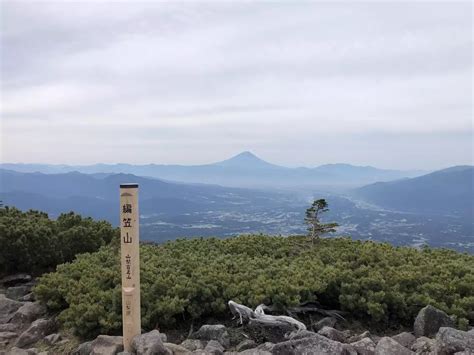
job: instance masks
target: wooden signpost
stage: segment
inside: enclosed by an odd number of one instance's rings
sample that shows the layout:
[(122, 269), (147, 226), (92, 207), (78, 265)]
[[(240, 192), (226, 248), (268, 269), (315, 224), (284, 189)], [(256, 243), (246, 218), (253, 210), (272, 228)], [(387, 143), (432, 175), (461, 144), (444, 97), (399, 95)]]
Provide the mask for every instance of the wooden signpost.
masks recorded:
[(121, 262), (122, 284), (122, 311), (123, 333), (123, 342), (125, 351), (131, 352), (131, 342), (133, 337), (141, 333), (140, 296), (140, 274), (139, 251), (139, 224), (138, 201), (138, 184), (120, 184), (120, 209), (121, 243)]

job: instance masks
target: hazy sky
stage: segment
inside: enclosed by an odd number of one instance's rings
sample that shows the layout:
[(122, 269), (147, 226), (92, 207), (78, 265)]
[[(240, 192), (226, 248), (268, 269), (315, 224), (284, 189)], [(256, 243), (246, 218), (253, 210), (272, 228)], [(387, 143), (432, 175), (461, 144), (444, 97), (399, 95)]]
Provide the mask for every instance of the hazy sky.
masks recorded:
[(2, 161), (82, 164), (104, 162), (197, 164), (220, 160), (244, 150), (250, 150), (268, 161), (289, 166), (344, 162), (382, 167), (432, 169), (459, 164), (473, 164), (472, 32), (472, 2), (397, 2), (393, 3), (319, 2), (161, 3), (155, 2), (37, 2), (2, 1), (1, 36), (1, 119)]

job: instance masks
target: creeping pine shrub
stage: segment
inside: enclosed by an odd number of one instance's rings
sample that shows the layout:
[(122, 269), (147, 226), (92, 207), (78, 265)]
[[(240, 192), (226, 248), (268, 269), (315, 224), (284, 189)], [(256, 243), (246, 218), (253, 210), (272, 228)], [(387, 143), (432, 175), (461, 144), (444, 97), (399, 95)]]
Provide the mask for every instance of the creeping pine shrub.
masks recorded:
[(118, 234), (118, 230), (112, 227), (107, 221), (95, 221), (90, 218), (84, 218), (72, 212), (60, 215), (57, 220), (51, 220), (46, 213), (31, 210), (23, 212), (15, 208), (6, 207), (0, 209), (0, 274), (22, 271), (36, 273), (53, 268), (57, 265), (73, 260), (76, 254), (87, 252), (96, 251), (102, 246), (111, 242)]
[[(326, 307), (345, 311), (355, 318), (379, 325), (410, 325), (421, 307), (430, 304), (456, 316), (461, 327), (474, 322), (474, 256), (447, 250), (415, 249), (371, 242), (353, 241), (346, 238), (322, 239), (316, 248), (309, 248), (305, 237), (274, 237), (255, 235), (238, 237), (222, 240), (215, 238), (179, 240), (161, 245), (141, 245), (141, 276), (142, 324), (145, 329), (152, 329), (158, 324), (161, 328), (171, 327), (177, 323), (195, 320), (208, 316), (220, 316), (228, 314), (227, 303), (230, 299), (254, 308), (261, 303), (274, 305), (280, 309), (308, 301), (317, 301)], [(59, 312), (59, 318), (65, 326), (74, 329), (81, 337), (119, 333), (121, 328), (121, 305), (119, 249), (113, 246), (107, 246), (94, 253), (80, 255), (74, 262), (58, 266), (56, 272), (44, 275), (35, 290), (37, 298), (46, 304), (51, 311)]]

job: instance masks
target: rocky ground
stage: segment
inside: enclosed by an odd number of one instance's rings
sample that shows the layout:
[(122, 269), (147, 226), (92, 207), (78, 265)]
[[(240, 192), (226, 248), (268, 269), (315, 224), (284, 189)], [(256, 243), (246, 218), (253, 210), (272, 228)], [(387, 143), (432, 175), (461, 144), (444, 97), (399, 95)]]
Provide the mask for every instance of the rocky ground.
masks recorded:
[[(166, 335), (156, 330), (135, 337), (132, 346), (132, 354), (157, 354), (171, 355), (198, 354), (227, 354), (284, 355), (288, 354), (341, 355), (401, 355), (410, 354), (463, 355), (474, 354), (474, 329), (463, 331), (455, 329), (452, 319), (445, 313), (431, 306), (427, 306), (420, 311), (414, 323), (413, 332), (404, 332), (394, 336), (376, 336), (367, 331), (357, 334), (349, 330), (340, 330), (335, 318), (327, 317), (322, 319), (309, 330), (300, 329), (296, 330), (291, 324), (273, 322), (268, 324), (248, 322), (236, 328), (217, 324), (204, 325), (179, 344), (169, 342)], [(99, 335), (95, 340), (79, 344), (76, 338), (69, 334), (58, 332), (58, 326), (54, 318), (46, 313), (45, 307), (35, 301), (31, 292), (34, 282), (29, 275), (22, 274), (10, 276), (1, 280), (2, 287), (0, 291), (0, 354), (39, 354), (43, 355), (66, 354), (88, 355), (93, 354), (113, 355), (117, 354), (128, 355), (123, 349), (122, 337), (118, 336)]]

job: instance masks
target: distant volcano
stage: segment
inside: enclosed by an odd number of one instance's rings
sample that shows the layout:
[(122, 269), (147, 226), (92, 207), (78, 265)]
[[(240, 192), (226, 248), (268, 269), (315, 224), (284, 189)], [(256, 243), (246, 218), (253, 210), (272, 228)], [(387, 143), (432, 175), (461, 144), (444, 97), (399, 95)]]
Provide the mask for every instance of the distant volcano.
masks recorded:
[(269, 163), (261, 159), (249, 151), (245, 151), (241, 153), (223, 161), (211, 165), (214, 165), (226, 167), (252, 168), (275, 168), (286, 169), (280, 166)]

